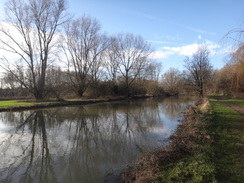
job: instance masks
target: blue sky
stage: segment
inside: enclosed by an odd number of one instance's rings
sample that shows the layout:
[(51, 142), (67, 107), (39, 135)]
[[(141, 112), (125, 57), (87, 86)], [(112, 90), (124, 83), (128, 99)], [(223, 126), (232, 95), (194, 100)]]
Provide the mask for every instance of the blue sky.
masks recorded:
[[(236, 28), (243, 28), (244, 14), (244, 0), (67, 0), (69, 5), (69, 10), (76, 18), (84, 14), (89, 15), (99, 20), (102, 26), (102, 30), (108, 34), (125, 33), (129, 32), (137, 35), (141, 35), (144, 39), (150, 43), (154, 51), (154, 57), (157, 61), (162, 62), (164, 72), (171, 67), (175, 67), (181, 70), (183, 69), (184, 61), (185, 56), (191, 56), (200, 44), (206, 44), (211, 51), (210, 61), (216, 69), (222, 68), (225, 64), (224, 60), (231, 48), (223, 40), (223, 36), (229, 31)], [(1, 20), (4, 15), (2, 5), (3, 0), (0, 0), (0, 12)]]
[(185, 56), (190, 56), (197, 48), (198, 44), (207, 44), (212, 52), (210, 59), (215, 68), (220, 69), (225, 65), (224, 58), (226, 57), (229, 48), (223, 40), (223, 36), (229, 31), (236, 28), (240, 28), (244, 20), (244, 0), (122, 0), (70, 0), (69, 4), (71, 12), (78, 16), (86, 14), (96, 18), (101, 22), (103, 30), (110, 34), (122, 32), (130, 32), (144, 37), (144, 39), (150, 42), (152, 47), (155, 51), (155, 57), (158, 61), (162, 62), (164, 71), (171, 67), (183, 69)]

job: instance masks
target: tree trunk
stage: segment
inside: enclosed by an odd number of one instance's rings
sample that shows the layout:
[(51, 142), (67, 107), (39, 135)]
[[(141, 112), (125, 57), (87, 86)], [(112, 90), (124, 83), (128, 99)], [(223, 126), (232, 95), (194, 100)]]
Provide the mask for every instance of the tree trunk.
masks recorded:
[(44, 98), (43, 93), (43, 92), (37, 89), (34, 91), (34, 96), (36, 100), (42, 100)]

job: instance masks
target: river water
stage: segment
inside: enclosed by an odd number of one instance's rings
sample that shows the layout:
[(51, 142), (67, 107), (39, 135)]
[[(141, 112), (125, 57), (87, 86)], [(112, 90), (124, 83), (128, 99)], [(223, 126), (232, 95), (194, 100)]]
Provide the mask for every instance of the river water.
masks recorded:
[(178, 122), (182, 117), (180, 113), (193, 104), (194, 100), (189, 98), (153, 98), (145, 100), (123, 101), (107, 103), (94, 104), (82, 106), (61, 107), (15, 112), (0, 112), (0, 182), (21, 182), (25, 183), (32, 182), (50, 183), (54, 182), (67, 183), (96, 183), (103, 182), (105, 175), (114, 171), (118, 170), (127, 164), (132, 162), (144, 152), (157, 148), (163, 145), (163, 140), (167, 139), (177, 127)]

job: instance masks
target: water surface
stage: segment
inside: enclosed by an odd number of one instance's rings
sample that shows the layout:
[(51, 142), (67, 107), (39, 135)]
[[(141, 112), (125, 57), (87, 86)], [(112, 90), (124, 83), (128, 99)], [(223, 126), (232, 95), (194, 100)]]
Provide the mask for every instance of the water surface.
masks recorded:
[(125, 101), (87, 105), (83, 106), (63, 107), (33, 110), (18, 112), (0, 112), (0, 182), (59, 182), (63, 183), (70, 182), (74, 183), (77, 182), (92, 183), (103, 182), (104, 176), (109, 172), (116, 170), (133, 161), (144, 152), (162, 146), (162, 141), (170, 136), (177, 126), (181, 112), (192, 104), (194, 100), (187, 98), (154, 98), (154, 99), (130, 101)]

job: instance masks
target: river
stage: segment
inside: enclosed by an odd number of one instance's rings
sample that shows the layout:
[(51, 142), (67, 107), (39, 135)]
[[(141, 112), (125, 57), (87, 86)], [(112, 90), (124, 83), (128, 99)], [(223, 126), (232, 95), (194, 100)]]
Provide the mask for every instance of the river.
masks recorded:
[(133, 162), (143, 153), (162, 146), (164, 140), (168, 138), (176, 128), (179, 122), (182, 117), (181, 112), (194, 103), (194, 100), (190, 98), (152, 98), (145, 100), (122, 101), (116, 102), (95, 104), (80, 106), (71, 106), (14, 112), (0, 112), (0, 182), (4, 182), (8, 183), (13, 182), (34, 183), (38, 182), (45, 183), (64, 183), (69, 182), (76, 183), (96, 183), (104, 181), (104, 176), (109, 173), (120, 169), (129, 163)]

